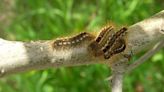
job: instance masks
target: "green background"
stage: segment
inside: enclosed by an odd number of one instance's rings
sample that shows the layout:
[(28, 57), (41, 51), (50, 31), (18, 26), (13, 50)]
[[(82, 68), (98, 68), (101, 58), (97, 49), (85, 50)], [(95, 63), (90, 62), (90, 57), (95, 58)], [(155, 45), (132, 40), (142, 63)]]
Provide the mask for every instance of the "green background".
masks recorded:
[[(69, 36), (72, 34), (78, 33), (81, 31), (86, 31), (90, 32), (97, 31), (106, 24), (111, 23), (115, 24), (117, 26), (128, 26), (140, 21), (151, 16), (156, 13), (164, 9), (164, 0), (1, 0), (5, 2), (0, 4), (0, 30), (1, 35), (0, 36), (6, 39), (13, 40), (29, 41), (32, 40), (43, 40), (54, 39), (58, 37)], [(110, 88), (109, 83), (105, 79), (111, 75), (111, 70), (105, 65), (95, 64), (97, 65), (92, 65), (73, 67), (69, 67), (53, 68), (44, 70), (36, 71), (32, 71), (16, 74), (11, 75), (0, 79), (0, 92), (110, 92), (111, 86)], [(126, 75), (124, 79), (124, 83), (123, 88), (124, 92), (160, 92), (164, 91), (164, 50), (162, 49), (145, 63), (136, 69), (131, 73)], [(132, 58), (132, 62), (136, 60), (144, 53), (140, 53), (142, 54), (137, 55)], [(5, 19), (1, 19), (1, 15), (5, 14), (8, 17)], [(8, 9), (5, 8), (10, 8), (11, 14), (6, 13)]]

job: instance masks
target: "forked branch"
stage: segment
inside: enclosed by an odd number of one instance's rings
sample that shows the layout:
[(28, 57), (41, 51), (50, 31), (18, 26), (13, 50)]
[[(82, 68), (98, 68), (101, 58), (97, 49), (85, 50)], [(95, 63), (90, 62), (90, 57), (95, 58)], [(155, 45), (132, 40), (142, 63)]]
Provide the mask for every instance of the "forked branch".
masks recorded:
[[(26, 71), (32, 70), (43, 69), (53, 67), (73, 66), (99, 63), (108, 64), (110, 65), (114, 74), (118, 74), (123, 72), (126, 68), (127, 67), (126, 63), (127, 59), (123, 56), (125, 55), (129, 55), (132, 51), (134, 55), (144, 50), (150, 49), (146, 47), (152, 47), (158, 42), (164, 39), (164, 11), (162, 11), (147, 19), (146, 19), (133, 25), (129, 27), (127, 32), (124, 38), (126, 43), (126, 49), (122, 53), (114, 55), (108, 59), (104, 59), (104, 57), (95, 57), (88, 49), (89, 44), (95, 39), (94, 35), (93, 37), (85, 35), (82, 35), (71, 38), (68, 40), (64, 40), (63, 43), (57, 43), (54, 47), (54, 42), (57, 42), (57, 40), (37, 41), (32, 42), (10, 41), (0, 39), (0, 76), (8, 75), (8, 74)], [(118, 86), (121, 81), (123, 80), (119, 81), (118, 81), (113, 88), (117, 88), (116, 85), (120, 88), (122, 88), (122, 86)], [(57, 47), (63, 44), (64, 45), (68, 45), (70, 46), (62, 47)], [(120, 77), (118, 76), (112, 78), (115, 79), (122, 78), (122, 75)], [(117, 91), (112, 91), (115, 92), (119, 92)], [(79, 44), (77, 43), (80, 42)], [(118, 80), (113, 80), (116, 81)]]

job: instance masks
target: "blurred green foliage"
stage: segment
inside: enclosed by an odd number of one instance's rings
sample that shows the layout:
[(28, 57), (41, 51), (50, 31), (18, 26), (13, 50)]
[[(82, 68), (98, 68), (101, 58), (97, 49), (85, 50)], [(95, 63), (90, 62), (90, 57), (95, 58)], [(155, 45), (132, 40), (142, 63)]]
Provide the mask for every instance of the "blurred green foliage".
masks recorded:
[[(14, 12), (12, 21), (9, 27), (5, 29), (6, 39), (27, 41), (32, 40), (39, 40), (50, 39), (63, 36), (68, 36), (75, 33), (82, 31), (96, 31), (102, 26), (112, 21), (114, 23), (118, 25), (116, 26), (130, 25), (137, 22), (142, 20), (158, 12), (164, 8), (164, 0), (14, 0)], [(38, 71), (32, 71), (19, 74), (11, 75), (0, 79), (0, 92), (110, 92), (110, 88), (107, 81), (104, 80), (111, 74), (109, 68), (105, 65), (100, 65), (95, 65), (83, 66), (73, 67), (69, 67), (56, 69), (56, 68)], [(164, 91), (163, 84), (164, 86), (164, 61), (164, 51), (161, 50), (145, 63), (131, 73), (125, 76), (124, 81), (124, 92), (160, 92)], [(134, 56), (133, 60), (138, 59), (140, 55)]]

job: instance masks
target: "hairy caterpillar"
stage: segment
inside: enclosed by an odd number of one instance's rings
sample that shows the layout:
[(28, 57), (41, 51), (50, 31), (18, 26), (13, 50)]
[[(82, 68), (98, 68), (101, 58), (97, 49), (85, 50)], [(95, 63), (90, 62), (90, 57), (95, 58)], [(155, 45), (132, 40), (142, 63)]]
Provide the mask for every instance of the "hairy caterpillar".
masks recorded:
[(127, 28), (123, 27), (125, 28), (120, 29), (119, 31), (112, 35), (112, 37), (110, 37), (110, 42), (109, 40), (106, 46), (106, 47), (103, 48), (104, 53), (104, 57), (105, 59), (109, 59), (112, 55), (117, 54), (125, 50), (126, 46), (125, 41), (123, 38), (123, 37), (125, 34), (127, 30)]
[(79, 34), (69, 38), (64, 38), (58, 39), (53, 42), (53, 48), (65, 48), (79, 46), (82, 42), (87, 41), (93, 40), (95, 38), (92, 34), (85, 32), (83, 32)]
[(102, 49), (106, 43), (106, 42), (110, 41), (108, 39), (108, 37), (111, 37), (113, 33), (114, 33), (113, 28), (112, 26), (108, 26), (104, 28), (100, 31), (100, 32), (96, 39), (93, 41), (91, 43), (88, 48), (90, 49), (88, 50), (92, 52), (91, 53), (95, 56), (99, 56), (104, 54), (104, 51), (103, 53)]

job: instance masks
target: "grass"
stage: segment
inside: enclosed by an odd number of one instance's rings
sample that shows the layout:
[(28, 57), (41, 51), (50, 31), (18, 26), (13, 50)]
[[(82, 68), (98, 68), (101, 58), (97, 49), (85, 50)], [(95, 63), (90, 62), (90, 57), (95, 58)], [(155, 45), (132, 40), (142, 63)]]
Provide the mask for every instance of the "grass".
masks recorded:
[[(96, 31), (104, 25), (111, 22), (118, 26), (127, 26), (149, 17), (163, 9), (163, 3), (160, 3), (160, 0), (112, 0), (15, 0), (14, 15), (10, 26), (5, 29), (6, 37), (7, 39), (16, 40), (26, 41), (33, 40), (38, 40), (51, 39), (63, 36), (68, 36), (77, 33), (81, 31), (90, 31), (88, 32)], [(76, 67), (69, 67), (65, 68), (63, 67), (58, 69), (54, 68), (38, 71), (32, 71), (19, 74), (12, 75), (4, 78), (1, 78), (0, 83), (0, 92), (110, 92), (110, 88), (107, 81), (104, 79), (111, 75), (110, 70), (106, 65), (97, 65), (82, 66)], [(163, 49), (145, 63), (131, 73), (126, 75), (124, 82), (124, 92), (160, 92), (164, 91), (162, 88), (164, 81), (163, 76), (164, 78), (164, 62)], [(140, 56), (134, 56), (135, 61)], [(137, 91), (140, 89), (142, 91)]]

